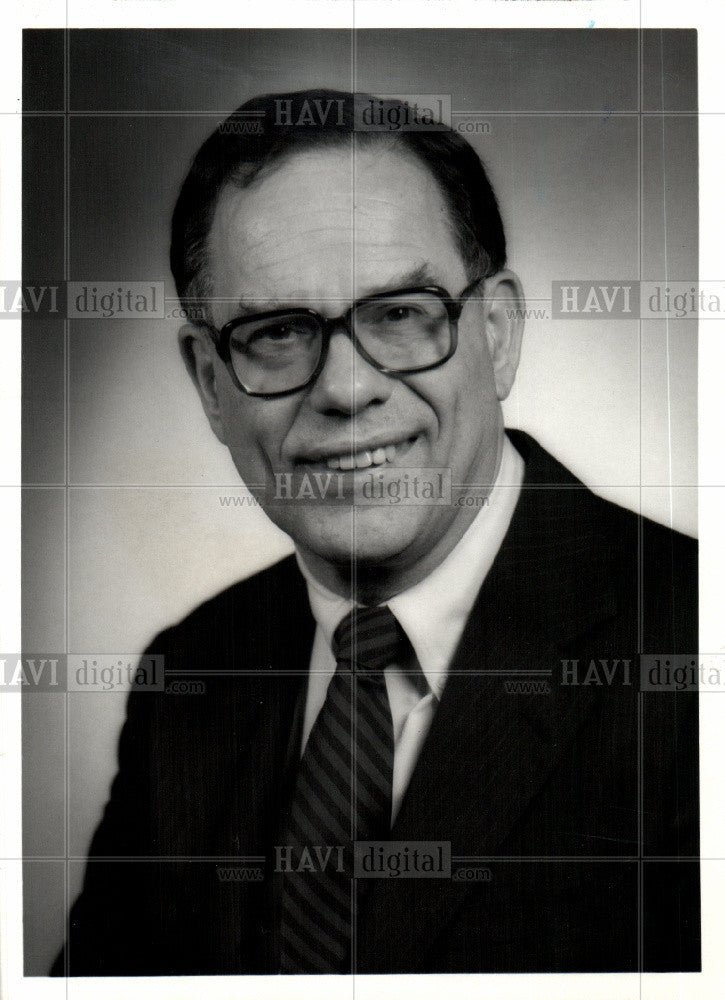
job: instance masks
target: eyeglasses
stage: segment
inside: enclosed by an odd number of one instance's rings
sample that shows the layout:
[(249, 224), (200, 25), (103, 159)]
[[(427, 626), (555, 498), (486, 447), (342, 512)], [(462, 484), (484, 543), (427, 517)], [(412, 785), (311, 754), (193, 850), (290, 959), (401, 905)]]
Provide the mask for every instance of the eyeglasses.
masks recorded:
[(457, 325), (466, 300), (483, 278), (478, 278), (454, 298), (441, 286), (411, 287), (358, 299), (343, 315), (328, 319), (311, 309), (280, 309), (234, 318), (218, 330), (210, 325), (219, 357), (224, 361), (236, 386), (250, 396), (269, 398), (291, 394), (304, 388), (315, 380), (325, 364), (332, 335), (338, 328), (347, 334), (361, 357), (372, 366), (385, 374), (402, 375), (428, 371), (446, 363), (456, 351), (458, 338)]

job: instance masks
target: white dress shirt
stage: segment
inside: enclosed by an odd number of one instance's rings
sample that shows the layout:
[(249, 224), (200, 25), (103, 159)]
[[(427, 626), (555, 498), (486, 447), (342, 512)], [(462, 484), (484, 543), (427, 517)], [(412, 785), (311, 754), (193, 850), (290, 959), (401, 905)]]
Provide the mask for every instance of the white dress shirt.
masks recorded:
[[(506, 435), (498, 475), (488, 499), (458, 543), (443, 561), (423, 580), (385, 602), (406, 632), (428, 685), (427, 693), (423, 693), (393, 664), (384, 671), (393, 724), (394, 752), (392, 799), (392, 817), (394, 821), (445, 686), (448, 669), (479, 591), (505, 537), (519, 496), (524, 470), (523, 460)], [(317, 624), (312, 652), (302, 735), (302, 752), (325, 699), (329, 682), (336, 669), (336, 662), (331, 650), (332, 637), (339, 623), (352, 608), (353, 601), (335, 594), (323, 586), (312, 574), (298, 553), (297, 560), (307, 583), (310, 605)]]

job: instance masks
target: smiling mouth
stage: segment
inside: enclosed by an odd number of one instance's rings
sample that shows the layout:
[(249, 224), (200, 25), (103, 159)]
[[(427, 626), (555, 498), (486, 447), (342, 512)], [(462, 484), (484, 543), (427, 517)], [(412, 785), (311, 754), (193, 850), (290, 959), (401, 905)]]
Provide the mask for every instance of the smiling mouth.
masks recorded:
[(393, 464), (401, 452), (407, 451), (408, 447), (416, 440), (417, 435), (396, 442), (378, 446), (374, 448), (362, 449), (356, 452), (348, 452), (318, 457), (313, 464), (321, 464), (330, 470), (339, 471), (350, 471)]

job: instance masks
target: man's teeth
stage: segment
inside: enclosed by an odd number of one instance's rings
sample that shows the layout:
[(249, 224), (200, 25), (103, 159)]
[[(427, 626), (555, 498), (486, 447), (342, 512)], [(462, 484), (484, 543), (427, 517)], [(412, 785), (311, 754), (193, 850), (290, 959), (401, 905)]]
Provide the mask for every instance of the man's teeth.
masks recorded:
[(394, 462), (396, 454), (396, 446), (392, 444), (383, 447), (379, 447), (373, 450), (366, 450), (353, 454), (347, 454), (328, 458), (326, 463), (328, 468), (335, 470), (349, 471), (355, 469), (362, 469)]

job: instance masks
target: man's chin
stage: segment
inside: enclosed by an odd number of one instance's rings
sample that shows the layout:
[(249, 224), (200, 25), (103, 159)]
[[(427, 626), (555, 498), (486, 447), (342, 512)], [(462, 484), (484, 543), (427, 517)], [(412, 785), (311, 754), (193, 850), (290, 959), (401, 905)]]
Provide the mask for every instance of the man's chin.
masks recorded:
[(306, 523), (295, 523), (294, 528), (282, 526), (303, 550), (308, 550), (316, 557), (338, 566), (349, 564), (354, 557), (358, 566), (394, 567), (405, 560), (405, 555), (420, 537), (420, 525), (412, 520), (410, 508), (405, 509), (345, 507), (328, 512), (328, 516), (321, 518), (318, 512), (305, 519)]

